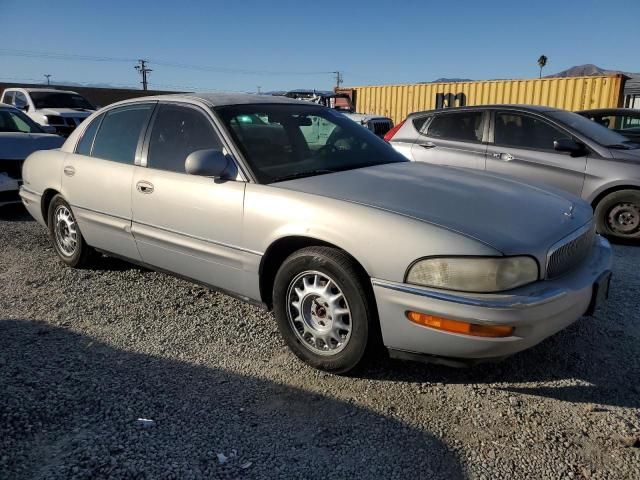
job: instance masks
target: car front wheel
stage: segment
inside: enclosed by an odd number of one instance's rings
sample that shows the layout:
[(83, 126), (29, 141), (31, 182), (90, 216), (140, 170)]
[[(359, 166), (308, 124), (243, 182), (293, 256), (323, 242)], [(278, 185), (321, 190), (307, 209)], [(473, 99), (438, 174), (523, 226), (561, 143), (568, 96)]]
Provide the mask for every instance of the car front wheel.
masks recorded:
[(640, 191), (632, 190), (621, 190), (612, 193), (603, 198), (596, 207), (595, 214), (599, 232), (609, 237), (624, 240), (635, 241), (640, 240)]
[(315, 368), (335, 373), (346, 373), (361, 364), (374, 330), (375, 308), (366, 286), (366, 280), (354, 260), (345, 253), (337, 249), (325, 247), (309, 247), (295, 252), (284, 261), (275, 278), (273, 293), (274, 308), (279, 330), (291, 350), (302, 360)]
[(61, 260), (67, 265), (76, 268), (82, 268), (88, 266), (96, 255), (95, 249), (86, 244), (70, 206), (61, 195), (56, 195), (51, 201), (48, 211), (48, 222), (49, 234), (55, 250)]

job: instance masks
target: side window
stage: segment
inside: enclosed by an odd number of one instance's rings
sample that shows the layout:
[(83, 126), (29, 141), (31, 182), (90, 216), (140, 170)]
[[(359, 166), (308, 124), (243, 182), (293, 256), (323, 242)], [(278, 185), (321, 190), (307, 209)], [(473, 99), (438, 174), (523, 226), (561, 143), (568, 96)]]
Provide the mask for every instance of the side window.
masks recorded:
[(638, 130), (640, 127), (640, 115), (629, 115), (622, 117), (621, 127), (620, 128), (624, 130), (629, 129), (633, 129)]
[(496, 113), (495, 122), (494, 144), (498, 145), (543, 150), (554, 150), (554, 141), (563, 138), (570, 138), (569, 135), (556, 128), (544, 121), (531, 116), (515, 113)]
[(6, 90), (3, 94), (2, 103), (13, 105), (14, 97), (14, 92), (6, 92)]
[(221, 149), (222, 146), (210, 122), (205, 115), (194, 108), (176, 105), (166, 104), (160, 106), (154, 122), (149, 144), (149, 149), (147, 157), (147, 167), (164, 170), (184, 173), (185, 161), (188, 155), (197, 150), (210, 149)]
[(91, 156), (127, 164), (134, 164), (136, 151), (142, 129), (146, 126), (148, 118), (153, 108), (153, 104), (137, 104), (129, 106), (117, 108), (107, 112), (101, 124), (94, 141)]
[(450, 113), (436, 115), (429, 125), (427, 135), (431, 137), (454, 140), (476, 142), (481, 142), (483, 133), (483, 112), (479, 111), (470, 112)]
[(413, 123), (415, 128), (420, 133), (422, 129), (431, 117), (429, 116), (424, 116), (413, 119)]
[(82, 137), (77, 145), (76, 154), (88, 156), (91, 154), (91, 149), (97, 131), (104, 116), (103, 114), (95, 118), (91, 123), (85, 130)]

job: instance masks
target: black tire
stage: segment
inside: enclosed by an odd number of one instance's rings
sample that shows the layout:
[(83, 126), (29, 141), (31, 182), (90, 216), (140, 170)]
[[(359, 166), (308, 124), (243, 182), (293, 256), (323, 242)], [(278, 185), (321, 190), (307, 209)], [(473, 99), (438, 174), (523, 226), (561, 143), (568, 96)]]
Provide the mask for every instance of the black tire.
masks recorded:
[(621, 190), (612, 193), (606, 196), (596, 205), (595, 214), (598, 232), (612, 239), (635, 242), (640, 241), (640, 191), (636, 190)]
[[(354, 260), (344, 252), (334, 248), (324, 247), (308, 247), (295, 252), (285, 260), (276, 274), (273, 290), (274, 311), (280, 333), (295, 355), (309, 365), (315, 368), (337, 374), (345, 374), (360, 365), (368, 351), (378, 345), (377, 339), (379, 330), (375, 304), (371, 290), (368, 286), (368, 280)], [(333, 353), (318, 354), (304, 341), (290, 317), (295, 311), (289, 302), (293, 282), (306, 272), (317, 272), (330, 278), (343, 295), (349, 311), (350, 332), (348, 339), (340, 351)]]
[[(49, 236), (55, 251), (62, 262), (67, 265), (73, 268), (84, 268), (89, 267), (98, 256), (96, 251), (86, 243), (76, 222), (70, 206), (60, 194), (54, 196), (49, 205), (48, 214), (48, 222)], [(61, 228), (56, 220), (55, 216), (59, 208), (66, 209), (69, 213), (75, 225), (76, 238), (75, 247), (72, 253), (65, 251), (61, 243), (56, 236), (56, 229)]]

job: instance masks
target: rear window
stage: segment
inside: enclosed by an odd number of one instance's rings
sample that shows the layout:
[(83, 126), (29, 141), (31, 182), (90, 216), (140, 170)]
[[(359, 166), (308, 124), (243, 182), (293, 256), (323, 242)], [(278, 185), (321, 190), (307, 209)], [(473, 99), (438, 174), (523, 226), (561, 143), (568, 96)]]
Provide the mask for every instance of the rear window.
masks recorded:
[(475, 112), (470, 112), (448, 113), (435, 116), (429, 125), (428, 132), (428, 136), (445, 139), (462, 141), (477, 142), (481, 142), (483, 134), (483, 112)]

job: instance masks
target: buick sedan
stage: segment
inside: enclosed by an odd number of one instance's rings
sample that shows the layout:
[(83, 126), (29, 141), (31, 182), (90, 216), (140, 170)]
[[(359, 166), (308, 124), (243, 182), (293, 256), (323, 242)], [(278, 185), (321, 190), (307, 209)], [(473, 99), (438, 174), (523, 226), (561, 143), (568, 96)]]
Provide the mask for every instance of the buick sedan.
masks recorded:
[(47, 229), (58, 257), (70, 267), (85, 267), (100, 252), (188, 279), (273, 309), (278, 328), (291, 350), (311, 366), (340, 374), (349, 371), (382, 344), (394, 357), (427, 360), (455, 365), (505, 357), (532, 346), (591, 312), (606, 297), (610, 276), (611, 252), (608, 242), (596, 233), (590, 205), (562, 191), (548, 191), (497, 175), (407, 161), (380, 138), (331, 109), (286, 98), (251, 95), (185, 94), (136, 99), (114, 104), (95, 113), (71, 134), (60, 151), (35, 152), (24, 163), (21, 197), (30, 214)]

